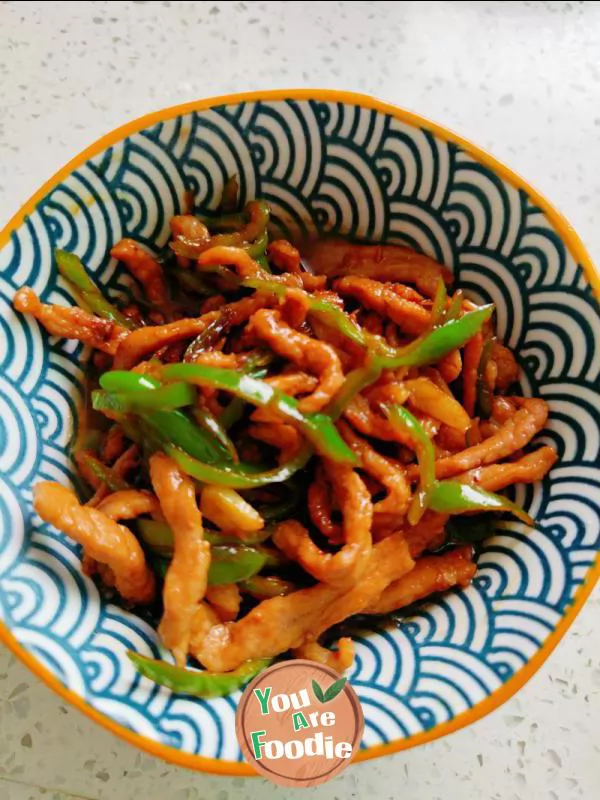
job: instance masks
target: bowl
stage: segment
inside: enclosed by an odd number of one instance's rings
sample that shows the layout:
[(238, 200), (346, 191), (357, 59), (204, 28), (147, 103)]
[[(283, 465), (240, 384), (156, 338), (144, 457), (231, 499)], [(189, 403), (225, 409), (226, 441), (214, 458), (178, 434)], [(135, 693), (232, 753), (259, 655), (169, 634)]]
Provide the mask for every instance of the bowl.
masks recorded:
[(125, 655), (128, 647), (147, 654), (158, 653), (155, 630), (134, 614), (101, 599), (93, 582), (81, 574), (79, 548), (32, 513), (30, 488), (39, 478), (68, 482), (74, 477), (68, 454), (77, 422), (84, 354), (79, 343), (47, 337), (34, 320), (13, 313), (10, 302), (17, 288), (28, 283), (49, 302), (72, 303), (52, 264), (55, 246), (77, 252), (100, 282), (117, 290), (123, 279), (108, 251), (125, 234), (154, 247), (167, 241), (169, 218), (181, 210), (185, 193), (193, 190), (201, 207), (215, 209), (226, 177), (239, 174), (242, 200), (264, 196), (272, 206), (276, 225), (286, 235), (338, 231), (361, 238), (407, 244), (448, 265), (474, 300), (496, 303), (499, 334), (518, 355), (523, 393), (539, 395), (550, 403), (549, 423), (538, 440), (554, 444), (561, 459), (542, 483), (516, 489), (516, 499), (539, 521), (534, 531), (517, 522), (500, 522), (482, 550), (472, 586), (423, 605), (400, 626), (361, 633), (350, 678), (364, 709), (365, 729), (359, 760), (411, 747), (456, 730), (500, 705), (533, 675), (567, 630), (599, 576), (600, 514), (600, 361), (600, 319), (594, 293), (600, 289), (600, 279), (572, 227), (535, 190), (491, 156), (436, 124), (371, 98), (333, 91), (299, 90), (235, 95), (187, 104), (148, 115), (112, 132), (73, 159), (30, 199), (0, 235), (1, 338), (0, 350), (0, 639), (55, 691), (116, 734), (165, 759), (197, 769), (235, 775), (251, 774), (236, 742), (234, 716), (239, 695), (207, 701), (176, 695), (139, 677)]

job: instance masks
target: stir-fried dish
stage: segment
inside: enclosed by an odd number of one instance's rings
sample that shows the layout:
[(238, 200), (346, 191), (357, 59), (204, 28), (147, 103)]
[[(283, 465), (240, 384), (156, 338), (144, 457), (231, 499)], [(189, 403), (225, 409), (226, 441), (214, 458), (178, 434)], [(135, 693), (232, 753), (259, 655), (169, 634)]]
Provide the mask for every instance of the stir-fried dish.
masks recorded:
[(227, 182), (219, 214), (208, 218), (189, 213), (171, 219), (172, 241), (156, 256), (131, 238), (120, 241), (110, 252), (134, 276), (132, 296), (118, 307), (102, 293), (75, 254), (56, 251), (57, 269), (78, 302), (75, 308), (44, 304), (30, 287), (17, 291), (14, 308), (34, 316), (51, 335), (79, 340), (92, 347), (87, 402), (74, 457), (88, 494), (46, 480), (33, 487), (36, 514), (83, 546), (83, 570), (129, 606), (148, 608), (175, 663), (129, 654), (142, 674), (175, 690), (209, 697), (233, 691), (274, 659), (285, 655), (313, 659), (343, 671), (353, 664), (353, 642), (347, 635), (333, 642), (331, 629), (354, 615), (385, 615), (437, 592), (468, 585), (476, 571), (472, 542), (487, 535), (490, 513), (510, 513), (532, 525), (524, 511), (497, 492), (513, 484), (541, 480), (557, 458), (551, 447), (524, 450), (548, 418), (546, 402), (513, 393), (519, 370), (512, 353), (495, 337), (492, 306), (476, 306), (451, 286), (450, 271), (429, 258), (402, 247), (322, 239), (298, 249), (286, 240), (268, 241), (269, 206), (257, 199), (238, 212), (236, 179)]

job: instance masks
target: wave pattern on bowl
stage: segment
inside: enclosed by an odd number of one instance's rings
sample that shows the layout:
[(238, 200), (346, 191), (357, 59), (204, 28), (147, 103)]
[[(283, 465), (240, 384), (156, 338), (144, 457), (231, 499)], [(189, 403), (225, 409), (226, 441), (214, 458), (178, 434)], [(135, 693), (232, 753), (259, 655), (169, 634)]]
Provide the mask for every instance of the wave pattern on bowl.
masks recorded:
[(363, 705), (366, 721), (363, 748), (405, 738), (448, 721), (492, 695), (536, 653), (562, 617), (594, 561), (600, 542), (600, 485), (599, 452), (600, 366), (593, 344), (600, 341), (598, 309), (586, 279), (547, 218), (525, 195), (453, 144), (391, 115), (350, 104), (303, 101), (243, 102), (177, 117), (125, 139), (78, 168), (43, 200), (0, 253), (0, 616), (17, 639), (66, 685), (95, 708), (144, 736), (191, 753), (231, 761), (242, 760), (233, 729), (237, 696), (208, 701), (176, 696), (137, 677), (125, 654), (128, 647), (147, 654), (159, 654), (155, 631), (138, 617), (100, 599), (94, 584), (80, 574), (79, 548), (31, 515), (31, 484), (40, 478), (67, 481), (74, 478), (66, 455), (81, 389), (81, 346), (47, 338), (31, 320), (13, 313), (9, 303), (18, 286), (29, 283), (49, 302), (71, 302), (53, 267), (51, 253), (56, 246), (76, 251), (104, 284), (121, 291), (127, 283), (107, 254), (111, 244), (126, 234), (155, 247), (167, 239), (169, 218), (181, 209), (185, 192), (193, 189), (204, 212), (215, 211), (225, 178), (238, 172), (242, 198), (267, 197), (282, 234), (340, 230), (357, 236), (408, 244), (447, 264), (475, 300), (496, 302), (499, 334), (518, 354), (523, 371), (523, 391), (544, 397), (551, 406), (550, 422), (539, 440), (555, 445), (562, 459), (543, 484), (516, 489), (516, 499), (538, 519), (538, 530), (529, 531), (519, 522), (501, 522), (483, 549), (473, 586), (426, 605), (400, 627), (371, 632), (360, 637), (351, 677)]

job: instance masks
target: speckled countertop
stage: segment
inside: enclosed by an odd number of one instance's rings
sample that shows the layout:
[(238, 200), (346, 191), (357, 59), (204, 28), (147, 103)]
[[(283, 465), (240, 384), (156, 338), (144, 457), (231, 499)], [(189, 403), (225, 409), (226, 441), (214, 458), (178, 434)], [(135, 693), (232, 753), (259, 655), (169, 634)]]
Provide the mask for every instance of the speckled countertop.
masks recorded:
[[(454, 129), (488, 149), (522, 173), (565, 212), (595, 257), (600, 252), (600, 3), (596, 2), (84, 2), (1, 2), (0, 7), (0, 226), (45, 179), (77, 152), (111, 128), (146, 112), (192, 99), (243, 89), (312, 86), (360, 90), (413, 109)], [(591, 800), (598, 797), (600, 778), (600, 740), (597, 723), (600, 706), (600, 594), (597, 590), (560, 646), (530, 683), (502, 708), (470, 728), (421, 748), (351, 768), (334, 782), (305, 793), (325, 800), (371, 797), (418, 800)], [(4, 650), (0, 650), (0, 800), (79, 798), (202, 800), (286, 797), (289, 793), (257, 780), (216, 778), (174, 768), (134, 750), (65, 705)]]

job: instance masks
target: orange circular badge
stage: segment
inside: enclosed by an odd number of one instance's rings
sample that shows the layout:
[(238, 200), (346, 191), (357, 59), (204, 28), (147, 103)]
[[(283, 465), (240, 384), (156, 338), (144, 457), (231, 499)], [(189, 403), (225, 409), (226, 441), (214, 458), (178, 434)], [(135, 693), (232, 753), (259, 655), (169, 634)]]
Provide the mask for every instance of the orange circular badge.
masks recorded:
[(236, 734), (245, 759), (262, 775), (277, 784), (291, 787), (314, 786), (330, 780), (346, 768), (358, 751), (364, 727), (364, 718), (357, 695), (347, 681), (330, 668), (309, 660), (294, 660), (275, 664), (256, 677), (245, 689), (236, 713)]

